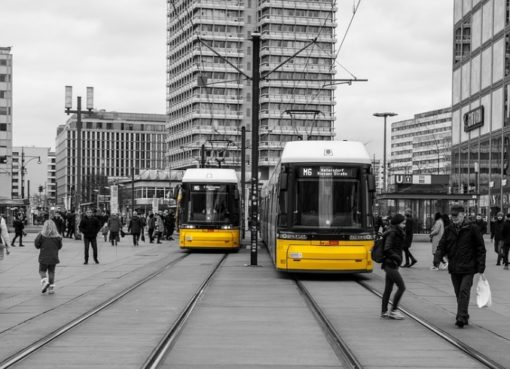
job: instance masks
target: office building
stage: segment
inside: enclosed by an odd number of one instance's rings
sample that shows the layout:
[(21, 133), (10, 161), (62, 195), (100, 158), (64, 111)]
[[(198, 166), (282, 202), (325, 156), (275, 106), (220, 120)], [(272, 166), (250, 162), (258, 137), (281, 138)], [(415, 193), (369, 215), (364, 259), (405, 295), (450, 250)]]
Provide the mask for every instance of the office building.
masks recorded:
[(454, 5), (454, 34), (452, 104), (452, 190), (461, 193), (470, 193), (480, 195), (472, 205), (486, 215), (493, 215), (500, 210), (506, 211), (510, 206), (510, 184), (507, 180), (510, 173), (510, 2), (506, 0), (455, 0)]
[(74, 202), (77, 180), (76, 175), (81, 175), (81, 193), (80, 205), (97, 203), (97, 197), (112, 180), (133, 177), (142, 170), (151, 169), (165, 169), (165, 126), (166, 116), (162, 114), (146, 114), (109, 112), (102, 110), (82, 114), (82, 123), (81, 136), (82, 140), (81, 173), (77, 174), (77, 147), (76, 114), (71, 115), (65, 125), (61, 125), (57, 128), (56, 151), (56, 158), (57, 204), (62, 208), (74, 208)]
[(391, 150), (389, 166), (390, 184), (395, 179), (390, 175), (411, 174), (415, 175), (424, 174), (449, 174), (451, 162), (451, 108), (445, 108), (414, 115), (414, 118), (391, 123)]
[(167, 157), (171, 169), (181, 169), (198, 166), (203, 147), (208, 165), (240, 168), (241, 127), (246, 127), (247, 162), (250, 162), (252, 107), (252, 77), (253, 57), (252, 34), (255, 30), (261, 34), (260, 57), (259, 130), (259, 162), (261, 179), (267, 178), (270, 170), (276, 163), (286, 141), (301, 139), (318, 139), (331, 140), (334, 135), (334, 93), (335, 26), (335, 0), (306, 1), (299, 0), (271, 1), (207, 0), (203, 1), (179, 0), (168, 0), (167, 55), (167, 110), (168, 120)]
[(11, 158), (12, 154), (12, 128), (13, 100), (12, 96), (13, 88), (13, 59), (10, 47), (0, 47), (0, 199), (11, 199), (11, 172), (12, 162)]

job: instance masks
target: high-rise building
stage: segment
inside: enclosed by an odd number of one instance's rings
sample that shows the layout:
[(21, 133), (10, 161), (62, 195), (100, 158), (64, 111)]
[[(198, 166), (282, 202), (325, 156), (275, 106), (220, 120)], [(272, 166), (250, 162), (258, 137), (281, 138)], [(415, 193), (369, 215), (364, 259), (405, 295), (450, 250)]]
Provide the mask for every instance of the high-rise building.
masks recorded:
[(506, 182), (510, 174), (510, 2), (506, 0), (454, 0), (454, 32), (452, 107), (452, 191), (462, 193), (480, 193), (479, 203), (480, 211), (488, 215), (501, 209), (505, 211), (510, 207), (510, 183)]
[(414, 118), (391, 123), (391, 151), (389, 172), (394, 175), (399, 174), (450, 174), (451, 150), (451, 108), (445, 108), (437, 110), (416, 114)]
[[(82, 124), (81, 137), (82, 141), (81, 170), (81, 204), (90, 202), (97, 198), (97, 193), (102, 193), (109, 180), (133, 177), (142, 170), (151, 169), (165, 169), (164, 147), (165, 143), (165, 126), (166, 116), (162, 114), (152, 114), (108, 112), (102, 110), (82, 114)], [(60, 125), (57, 129), (56, 150), (56, 160), (57, 204), (62, 207), (68, 208), (76, 206), (71, 203), (75, 195), (77, 180), (77, 133), (76, 129), (77, 117), (73, 113), (64, 125)]]
[(12, 68), (12, 56), (10, 47), (0, 47), (0, 198), (11, 199), (11, 188), (12, 146), (12, 109), (13, 105), (12, 94), (13, 88), (12, 81), (13, 77)]
[(245, 126), (247, 133), (246, 148), (251, 147), (252, 93), (252, 75), (253, 57), (252, 32), (261, 34), (260, 57), (260, 99), (258, 108), (260, 121), (259, 161), (261, 178), (267, 178), (270, 168), (275, 165), (286, 141), (301, 139), (318, 139), (331, 140), (334, 135), (334, 86), (333, 82), (335, 53), (335, 0), (306, 1), (302, 0), (270, 1), (266, 0), (168, 0), (167, 55), (167, 158), (171, 169), (180, 169), (196, 166), (203, 150), (211, 164), (240, 168), (241, 127)]

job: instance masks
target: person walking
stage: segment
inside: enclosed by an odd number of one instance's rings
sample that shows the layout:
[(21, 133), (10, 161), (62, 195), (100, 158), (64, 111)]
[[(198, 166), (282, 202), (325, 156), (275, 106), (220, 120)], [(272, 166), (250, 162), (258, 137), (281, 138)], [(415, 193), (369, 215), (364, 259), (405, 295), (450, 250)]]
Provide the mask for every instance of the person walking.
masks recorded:
[(74, 238), (75, 234), (76, 219), (76, 215), (74, 211), (72, 212), (70, 212), (67, 216), (67, 238)]
[(143, 224), (141, 219), (138, 215), (136, 211), (133, 211), (132, 216), (129, 222), (128, 227), (128, 233), (132, 233), (131, 234), (133, 238), (133, 246), (138, 246), (139, 242), (140, 234), (143, 228)]
[(474, 223), (479, 229), (482, 236), (487, 233), (487, 222), (483, 219), (481, 214), (476, 214), (474, 221)]
[(10, 254), (9, 249), (10, 242), (10, 238), (7, 225), (3, 216), (0, 216), (0, 260), (4, 260), (4, 250), (7, 255), (9, 255)]
[(120, 241), (119, 234), (120, 231), (122, 227), (122, 224), (120, 219), (117, 213), (112, 213), (109, 218), (107, 224), (110, 234), (109, 239), (111, 243), (112, 246), (117, 246), (118, 242)]
[(500, 266), (502, 258), (502, 248), (503, 244), (502, 237), (502, 233), (504, 222), (504, 217), (502, 212), (498, 212), (495, 220), (492, 224), (491, 229), (491, 239), (494, 246), (494, 250), (497, 255), (497, 260), (496, 265)]
[[(430, 233), (430, 237), (432, 244), (432, 258), (433, 258), (437, 249), (437, 246), (444, 233), (444, 224), (442, 216), (440, 212), (437, 212), (434, 217), (434, 224)], [(443, 266), (441, 268), (441, 263), (439, 268), (433, 265), (431, 268), (431, 270), (447, 269), (445, 264), (443, 260), (442, 262)]]
[(452, 223), (446, 228), (443, 236), (439, 242), (434, 258), (434, 265), (437, 267), (444, 255), (448, 255), (449, 264), (448, 267), (457, 301), (457, 312), (455, 325), (462, 329), (469, 321), (468, 307), (470, 298), (470, 291), (472, 286), (475, 273), (484, 273), (486, 262), (486, 252), (483, 238), (477, 226), (465, 220), (465, 211), (463, 206), (456, 205), (451, 208), (451, 213)]
[(154, 233), (156, 225), (156, 217), (155, 217), (153, 212), (151, 210), (147, 219), (148, 232), (149, 240), (150, 243), (153, 243), (154, 239)]
[(175, 227), (175, 215), (173, 210), (170, 210), (167, 216), (167, 227), (166, 225), (167, 233), (167, 239), (170, 240), (174, 240), (173, 235)]
[(412, 244), (413, 238), (414, 222), (412, 218), (412, 213), (411, 209), (406, 209), (405, 212), (405, 240), (403, 249), (405, 257), (405, 264), (401, 267), (411, 267), (417, 263), (417, 259), (413, 256), (410, 250)]
[[(400, 214), (396, 214), (391, 218), (390, 227), (383, 235), (384, 239), (384, 247), (382, 269), (386, 272), (385, 285), (382, 302), (381, 318), (388, 319), (402, 320), (404, 317), (398, 310), (398, 304), (405, 290), (405, 285), (402, 277), (398, 270), (402, 262), (402, 254), (405, 242), (405, 236), (406, 218)], [(398, 290), (394, 293), (392, 310), (388, 313), (388, 304), (393, 287), (396, 283)]]
[(39, 272), (41, 279), (41, 292), (45, 293), (47, 290), (49, 294), (53, 294), (55, 286), (55, 272), (56, 264), (60, 263), (58, 255), (59, 251), (62, 247), (62, 238), (58, 231), (56, 224), (53, 220), (46, 220), (43, 225), (41, 232), (37, 236), (34, 242), (36, 248), (40, 250), (38, 259), (39, 263)]
[(96, 264), (99, 264), (98, 258), (97, 241), (97, 235), (101, 228), (101, 224), (97, 217), (93, 217), (92, 210), (88, 209), (86, 212), (85, 217), (82, 218), (79, 224), (79, 231), (83, 234), (84, 246), (84, 265), (88, 264), (89, 254), (89, 246), (91, 246), (93, 251), (93, 257)]
[(164, 224), (163, 217), (161, 212), (157, 212), (159, 213), (155, 215), (156, 220), (155, 223), (155, 234), (157, 239), (157, 243), (160, 244), (161, 244), (161, 238), (163, 234), (164, 228)]
[(24, 223), (21, 213), (20, 215), (19, 213), (13, 221), (13, 227), (15, 232), (15, 236), (12, 241), (11, 246), (13, 247), (17, 246), (15, 244), (16, 239), (19, 237), (19, 247), (24, 247), (23, 243), (22, 242), (24, 230)]
[(501, 251), (503, 264), (505, 270), (509, 270), (509, 263), (508, 258), (510, 247), (510, 213), (508, 213), (504, 222), (502, 232), (502, 249)]

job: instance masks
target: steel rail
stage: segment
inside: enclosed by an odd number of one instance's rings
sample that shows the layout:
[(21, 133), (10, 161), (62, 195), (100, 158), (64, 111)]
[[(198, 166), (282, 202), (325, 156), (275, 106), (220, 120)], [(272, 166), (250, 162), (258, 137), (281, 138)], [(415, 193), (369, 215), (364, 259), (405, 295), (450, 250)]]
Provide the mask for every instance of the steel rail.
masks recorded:
[(170, 349), (172, 348), (184, 325), (195, 308), (199, 300), (210, 283), (212, 279), (228, 255), (229, 254), (224, 254), (217, 264), (197, 290), (188, 302), (177, 318), (171, 326), (165, 333), (162, 338), (147, 358), (141, 367), (144, 369), (155, 369), (165, 357)]
[(119, 300), (140, 286), (164, 272), (167, 268), (188, 256), (190, 254), (186, 254), (172, 260), (164, 266), (127, 288), (107, 300), (99, 305), (59, 328), (50, 333), (44, 337), (5, 359), (4, 361), (0, 362), (0, 369), (6, 369), (26, 358), (60, 336), (72, 329)]
[[(436, 327), (412, 313), (410, 311), (399, 306), (399, 310), (409, 317), (448, 342), (471, 357), (487, 367), (493, 369), (506, 369), (506, 368), (481, 353), (472, 347), (454, 337), (448, 333)], [(358, 281), (356, 282), (374, 294), (382, 298), (382, 294), (363, 281)]]
[(353, 369), (362, 369), (363, 367), (359, 360), (341, 337), (338, 332), (306, 288), (300, 280), (294, 279), (295, 282), (299, 290), (304, 296), (306, 301), (311, 308), (312, 311), (322, 325), (323, 330), (325, 330), (330, 340), (336, 345), (339, 350), (334, 348), (335, 352)]

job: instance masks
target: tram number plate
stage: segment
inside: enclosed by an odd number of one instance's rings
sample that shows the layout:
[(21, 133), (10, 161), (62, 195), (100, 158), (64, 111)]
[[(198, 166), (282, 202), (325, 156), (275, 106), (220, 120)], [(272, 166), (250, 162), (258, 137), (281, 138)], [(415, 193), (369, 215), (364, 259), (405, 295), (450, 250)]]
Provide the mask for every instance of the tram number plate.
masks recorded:
[(339, 245), (339, 241), (320, 241), (320, 245), (323, 246), (337, 246)]

